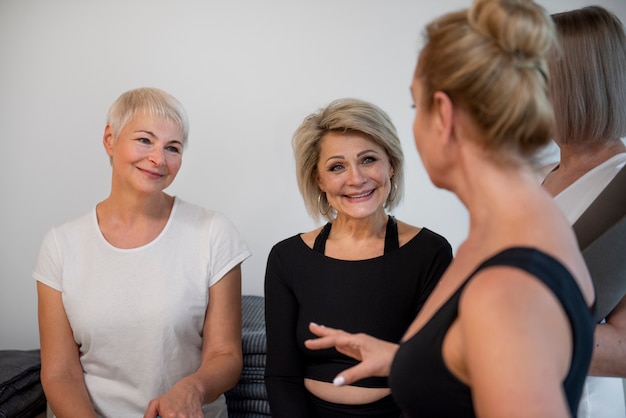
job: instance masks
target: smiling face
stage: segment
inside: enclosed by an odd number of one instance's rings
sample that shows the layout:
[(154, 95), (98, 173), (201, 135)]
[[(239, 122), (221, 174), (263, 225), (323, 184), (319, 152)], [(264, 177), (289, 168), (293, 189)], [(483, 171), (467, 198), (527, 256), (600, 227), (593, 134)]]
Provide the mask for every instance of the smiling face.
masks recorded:
[(337, 212), (337, 216), (344, 216), (361, 219), (374, 215), (384, 210), (384, 205), (390, 193), (393, 170), (388, 156), (384, 149), (365, 136), (357, 133), (342, 133), (330, 132), (324, 136), (320, 142), (320, 156), (317, 166), (317, 178), (320, 189), (325, 192), (328, 202)]
[(105, 130), (104, 141), (105, 149), (110, 157), (113, 170), (113, 185), (126, 189), (131, 189), (137, 192), (148, 194), (162, 191), (170, 185), (176, 176), (182, 164), (183, 136), (181, 128), (175, 123), (169, 120), (138, 112), (123, 128), (117, 138), (113, 137), (110, 125)]

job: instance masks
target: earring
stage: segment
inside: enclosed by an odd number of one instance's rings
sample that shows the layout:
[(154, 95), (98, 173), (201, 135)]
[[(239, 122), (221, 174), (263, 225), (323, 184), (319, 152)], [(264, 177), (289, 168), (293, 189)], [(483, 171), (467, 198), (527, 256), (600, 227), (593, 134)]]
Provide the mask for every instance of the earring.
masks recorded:
[(320, 213), (324, 216), (328, 215), (328, 214), (332, 208), (327, 199), (325, 198), (326, 203), (327, 207), (325, 210), (322, 210), (322, 198), (323, 194), (325, 197), (325, 193), (320, 191), (317, 201), (318, 205), (318, 209)]
[(398, 193), (398, 188), (397, 183), (393, 181), (393, 178), (389, 179), (391, 180), (392, 187), (387, 199), (387, 204), (391, 204), (397, 197)]

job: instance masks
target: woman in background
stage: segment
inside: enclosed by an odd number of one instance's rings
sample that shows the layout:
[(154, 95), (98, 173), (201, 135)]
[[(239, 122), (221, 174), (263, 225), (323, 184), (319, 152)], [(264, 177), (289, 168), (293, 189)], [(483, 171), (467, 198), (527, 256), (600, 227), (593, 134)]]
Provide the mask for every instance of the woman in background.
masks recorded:
[(391, 397), (386, 378), (367, 378), (338, 389), (332, 385), (333, 376), (356, 361), (333, 350), (311, 351), (304, 347), (304, 341), (314, 336), (308, 330), (308, 324), (315, 320), (353, 332), (365, 332), (387, 341), (398, 342), (449, 264), (452, 256), (451, 246), (443, 237), (425, 228), (419, 228), (398, 220), (386, 213), (398, 205), (403, 193), (403, 154), (396, 130), (387, 114), (371, 103), (354, 99), (341, 99), (308, 116), (296, 131), (293, 140), (298, 184), (309, 212), (316, 221), (322, 216), (328, 221), (323, 227), (291, 237), (275, 245), (268, 258), (265, 282), (267, 346), (266, 384), (273, 418), (340, 417), (366, 416), (375, 417), (399, 417), (401, 412)]
[(46, 398), (57, 418), (122, 417), (227, 417), (224, 392), (236, 384), (242, 368), (241, 337), (241, 263), (251, 254), (232, 223), (223, 215), (197, 206), (164, 193), (179, 171), (188, 135), (187, 115), (181, 104), (167, 92), (153, 88), (142, 88), (125, 92), (111, 105), (102, 142), (112, 165), (112, 182), (109, 196), (80, 218), (51, 229), (44, 239), (34, 272), (37, 282), (42, 369), (41, 378)]
[(426, 26), (426, 44), (420, 54), (411, 89), (416, 109), (414, 128), (415, 144), (432, 183), (456, 194), (469, 211), (470, 231), (451, 264), (399, 344), (311, 323), (310, 330), (321, 338), (305, 342), (308, 349), (334, 348), (362, 362), (339, 373), (334, 382), (340, 387), (367, 376), (389, 376), (392, 393), (407, 417), (569, 417), (575, 415), (592, 351), (594, 288), (569, 224), (549, 194), (537, 183), (531, 157), (550, 140), (554, 119), (549, 97), (547, 57), (554, 49), (556, 36), (553, 23), (544, 10), (530, 0), (476, 0), (469, 9), (447, 14)]
[[(543, 184), (566, 214), (568, 221), (573, 224), (613, 178), (626, 164), (626, 147), (620, 138), (626, 136), (626, 39), (623, 23), (613, 14), (597, 5), (553, 15), (561, 43), (561, 52), (549, 61), (553, 81), (551, 89), (556, 119), (555, 141), (560, 148), (560, 163), (546, 177)], [(588, 378), (584, 387), (578, 413), (578, 418), (626, 418), (622, 377), (626, 377), (626, 345), (623, 340), (626, 333), (626, 296), (595, 329), (595, 344)], [(626, 277), (626, 272), (621, 272), (621, 281)]]

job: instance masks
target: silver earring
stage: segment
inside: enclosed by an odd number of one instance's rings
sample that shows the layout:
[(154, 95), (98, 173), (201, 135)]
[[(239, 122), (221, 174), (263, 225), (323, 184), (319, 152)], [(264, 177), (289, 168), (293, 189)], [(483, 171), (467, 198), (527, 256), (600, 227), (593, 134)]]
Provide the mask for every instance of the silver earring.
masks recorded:
[(398, 188), (397, 183), (393, 181), (393, 177), (391, 180), (392, 187), (387, 199), (387, 204), (391, 204), (397, 197), (398, 193)]
[(322, 198), (323, 194), (325, 197), (325, 193), (320, 191), (317, 201), (318, 205), (318, 209), (320, 213), (324, 216), (328, 215), (328, 214), (332, 208), (327, 199), (323, 199), (326, 201), (326, 206), (327, 206), (325, 210), (322, 209)]

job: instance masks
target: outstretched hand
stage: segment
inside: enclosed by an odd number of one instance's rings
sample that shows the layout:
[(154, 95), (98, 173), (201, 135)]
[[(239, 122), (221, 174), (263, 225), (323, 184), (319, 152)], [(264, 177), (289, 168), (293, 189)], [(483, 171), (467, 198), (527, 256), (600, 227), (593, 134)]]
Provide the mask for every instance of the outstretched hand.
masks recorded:
[(316, 350), (334, 347), (341, 353), (361, 362), (357, 365), (345, 370), (336, 377), (333, 383), (338, 386), (349, 384), (362, 379), (373, 376), (388, 376), (392, 361), (398, 348), (397, 344), (378, 339), (362, 333), (352, 334), (339, 330), (312, 323), (309, 326), (309, 330), (320, 338), (305, 340), (305, 345), (308, 349)]

